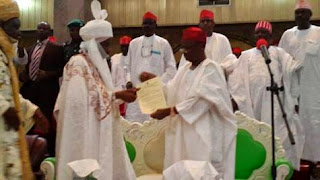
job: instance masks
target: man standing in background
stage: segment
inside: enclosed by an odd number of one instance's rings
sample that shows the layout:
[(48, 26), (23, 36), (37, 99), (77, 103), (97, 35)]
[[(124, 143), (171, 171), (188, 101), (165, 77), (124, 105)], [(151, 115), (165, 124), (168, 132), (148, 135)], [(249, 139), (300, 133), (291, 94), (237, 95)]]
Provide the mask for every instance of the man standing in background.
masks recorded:
[[(268, 49), (271, 60), (270, 67), (274, 76), (274, 81), (280, 87), (284, 87), (284, 91), (280, 91), (279, 95), (287, 115), (288, 122), (290, 125), (296, 142), (295, 146), (291, 144), (284, 121), (282, 117), (282, 113), (279, 104), (275, 99), (274, 106), (275, 132), (281, 143), (286, 151), (286, 155), (293, 165), (296, 170), (300, 170), (300, 160), (304, 143), (304, 132), (298, 116), (294, 109), (295, 105), (294, 100), (296, 97), (291, 93), (293, 88), (297, 86), (295, 76), (298, 71), (301, 70), (301, 63), (297, 63), (290, 55), (281, 48), (274, 46), (269, 46), (270, 41), (272, 34), (272, 26), (270, 22), (264, 21), (257, 22), (255, 29), (255, 38), (258, 43), (262, 42)], [(240, 111), (251, 117), (271, 125), (271, 92), (267, 90), (271, 83), (269, 72), (264, 58), (258, 46), (256, 48), (252, 48), (243, 52), (239, 59), (238, 64), (234, 71), (229, 77), (229, 89), (231, 94), (238, 106)]]
[(132, 39), (131, 37), (127, 36), (122, 36), (119, 41), (120, 45), (121, 53), (116, 54), (111, 57), (111, 71), (113, 83), (116, 90), (121, 90), (126, 88), (126, 79), (125, 74), (126, 70), (124, 66), (126, 61), (127, 61), (127, 57), (129, 46), (129, 44)]
[[(232, 71), (237, 59), (236, 58), (233, 54), (232, 51), (231, 46), (227, 37), (222, 34), (213, 32), (215, 25), (214, 17), (214, 13), (212, 11), (206, 10), (202, 10), (200, 14), (200, 21), (199, 26), (207, 35), (205, 51), (205, 53), (208, 59), (214, 60), (216, 62), (222, 67), (225, 72), (225, 74), (230, 74)], [(180, 68), (186, 61), (183, 55), (182, 57), (179, 66)], [(231, 53), (231, 56), (227, 56), (230, 55)]]
[(49, 153), (52, 157), (54, 155), (55, 143), (55, 135), (53, 115), (53, 110), (56, 99), (59, 92), (59, 77), (61, 77), (64, 65), (65, 64), (63, 54), (63, 50), (62, 46), (50, 42), (48, 38), (51, 33), (51, 29), (50, 25), (46, 22), (40, 22), (37, 27), (37, 43), (33, 45), (31, 49), (28, 54), (29, 60), (24, 72), (20, 73), (20, 80), (24, 83), (21, 88), (20, 91), (24, 98), (28, 99), (39, 107), (49, 121), (50, 125), (50, 130), (49, 134), (46, 138), (48, 141), (48, 147)]
[(79, 34), (79, 32), (80, 28), (84, 26), (85, 22), (79, 19), (74, 19), (67, 24), (68, 29), (71, 39), (71, 41), (64, 44), (63, 48), (64, 50), (64, 56), (65, 62), (68, 62), (70, 58), (74, 55), (79, 54), (80, 46), (82, 39)]
[[(176, 64), (172, 50), (172, 49), (168, 41), (165, 39), (156, 35), (155, 33), (157, 26), (157, 16), (150, 12), (146, 12), (143, 17), (142, 28), (144, 35), (133, 39), (130, 43), (128, 55), (128, 60), (126, 66), (127, 73), (130, 81), (128, 81), (127, 85), (133, 85), (134, 87), (141, 83), (139, 77), (142, 72), (149, 72), (154, 74), (160, 77), (163, 83), (167, 83), (171, 79), (173, 78), (176, 72)], [(138, 102), (136, 101), (133, 103), (129, 104), (127, 110), (126, 114), (126, 118), (130, 121), (134, 121), (143, 122), (149, 119), (151, 116), (141, 113)]]
[[(306, 133), (305, 144), (303, 152), (302, 159), (310, 161), (313, 168), (316, 168), (316, 163), (320, 161), (320, 98), (319, 94), (320, 88), (320, 43), (320, 27), (311, 24), (310, 19), (312, 15), (312, 11), (311, 6), (307, 0), (299, 0), (295, 9), (295, 19), (297, 26), (285, 31), (281, 38), (279, 45), (281, 47), (294, 57), (297, 60), (302, 62), (303, 68), (299, 75), (300, 90), (298, 90), (300, 95), (298, 105), (299, 103), (299, 114)], [(315, 176), (315, 171), (312, 170)]]

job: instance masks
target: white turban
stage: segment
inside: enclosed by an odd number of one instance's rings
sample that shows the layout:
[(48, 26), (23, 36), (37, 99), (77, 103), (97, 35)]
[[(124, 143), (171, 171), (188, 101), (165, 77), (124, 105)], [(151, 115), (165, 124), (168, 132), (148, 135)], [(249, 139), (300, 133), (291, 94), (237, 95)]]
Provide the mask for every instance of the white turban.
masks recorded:
[(108, 21), (104, 20), (108, 15), (106, 10), (101, 10), (101, 5), (99, 1), (93, 0), (91, 4), (91, 8), (93, 16), (94, 16), (95, 20), (89, 21), (85, 26), (80, 29), (80, 35), (84, 41), (80, 45), (81, 50), (88, 55), (90, 59), (93, 64), (97, 69), (106, 87), (109, 91), (113, 91), (113, 87), (112, 80), (109, 68), (106, 59), (103, 58), (101, 54), (101, 45), (98, 43), (104, 41), (112, 37), (113, 37), (112, 26)]
[(106, 10), (101, 10), (101, 5), (99, 1), (95, 0), (93, 0), (91, 4), (91, 10), (93, 15), (95, 19), (88, 22), (85, 26), (80, 29), (80, 35), (84, 41), (88, 41), (94, 38), (97, 42), (101, 42), (110, 38), (113, 37), (112, 24), (105, 20), (107, 18), (108, 14)]

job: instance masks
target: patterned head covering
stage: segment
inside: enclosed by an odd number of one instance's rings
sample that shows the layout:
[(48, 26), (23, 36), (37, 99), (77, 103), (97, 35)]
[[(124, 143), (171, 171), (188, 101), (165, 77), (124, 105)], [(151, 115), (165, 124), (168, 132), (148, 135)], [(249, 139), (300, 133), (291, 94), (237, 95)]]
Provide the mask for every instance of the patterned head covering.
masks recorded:
[(17, 2), (13, 0), (0, 0), (0, 21), (6, 21), (13, 18), (18, 18), (19, 16), (19, 8)]
[(259, 29), (264, 29), (268, 31), (269, 31), (270, 34), (272, 34), (272, 26), (270, 22), (266, 21), (260, 21), (256, 24), (255, 31), (257, 31)]

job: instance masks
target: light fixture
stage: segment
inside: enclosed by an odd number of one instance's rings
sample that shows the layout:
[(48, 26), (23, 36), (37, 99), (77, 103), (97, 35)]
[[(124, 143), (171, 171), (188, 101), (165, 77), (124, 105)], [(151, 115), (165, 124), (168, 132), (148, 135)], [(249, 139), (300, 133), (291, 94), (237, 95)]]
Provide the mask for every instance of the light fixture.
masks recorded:
[(32, 5), (32, 1), (30, 0), (16, 0), (18, 4), (20, 9), (26, 9)]

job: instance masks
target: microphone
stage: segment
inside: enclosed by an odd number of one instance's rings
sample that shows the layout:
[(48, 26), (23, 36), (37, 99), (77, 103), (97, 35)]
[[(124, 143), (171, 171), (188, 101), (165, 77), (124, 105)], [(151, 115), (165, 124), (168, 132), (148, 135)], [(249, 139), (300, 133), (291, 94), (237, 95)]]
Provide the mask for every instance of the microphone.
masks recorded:
[(263, 38), (259, 39), (256, 43), (256, 46), (261, 52), (265, 60), (266, 64), (270, 64), (271, 62), (271, 61), (268, 50), (268, 42), (264, 39)]

